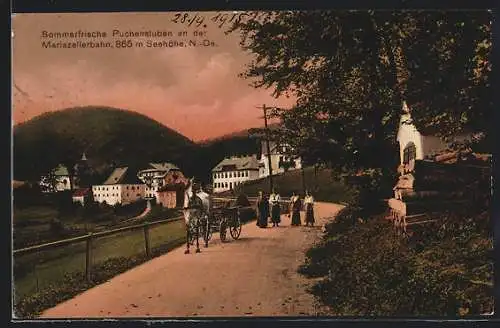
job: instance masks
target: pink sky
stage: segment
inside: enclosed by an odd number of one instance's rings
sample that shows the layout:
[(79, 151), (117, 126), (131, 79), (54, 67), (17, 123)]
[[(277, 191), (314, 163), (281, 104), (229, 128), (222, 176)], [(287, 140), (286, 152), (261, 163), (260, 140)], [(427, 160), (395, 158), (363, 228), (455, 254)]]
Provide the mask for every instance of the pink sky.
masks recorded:
[[(249, 85), (250, 81), (242, 79), (237, 75), (243, 72), (251, 57), (239, 48), (239, 35), (225, 35), (223, 29), (217, 27), (210, 19), (216, 13), (197, 13), (205, 18), (206, 28), (187, 27), (171, 21), (175, 13), (98, 13), (94, 14), (17, 14), (12, 18), (13, 40), (13, 81), (18, 88), (13, 88), (13, 116), (14, 124), (22, 122), (42, 113), (75, 106), (98, 105), (115, 107), (136, 111), (160, 122), (194, 140), (211, 138), (248, 128), (262, 125), (262, 112), (255, 107), (263, 104), (290, 107), (293, 103), (292, 99), (274, 99), (271, 95), (271, 90), (255, 89)], [(207, 38), (217, 43), (217, 47), (102, 49), (44, 49), (41, 45), (41, 35), (44, 30), (51, 32), (104, 31), (111, 35), (113, 29), (140, 31), (161, 29), (174, 32), (187, 31), (190, 37), (172, 38), (178, 40), (192, 40), (192, 32), (200, 29), (206, 31)], [(115, 42), (114, 38), (108, 36), (107, 41)]]

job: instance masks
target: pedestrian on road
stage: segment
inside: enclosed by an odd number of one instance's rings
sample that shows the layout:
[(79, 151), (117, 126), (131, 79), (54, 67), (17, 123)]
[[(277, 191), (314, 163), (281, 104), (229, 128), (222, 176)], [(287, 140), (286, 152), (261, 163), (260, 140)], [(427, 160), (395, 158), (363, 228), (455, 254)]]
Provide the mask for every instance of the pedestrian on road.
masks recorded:
[(313, 226), (315, 221), (314, 216), (314, 208), (313, 210), (314, 204), (314, 199), (313, 197), (307, 189), (305, 199), (304, 198), (305, 209), (306, 214), (305, 215), (305, 220), (306, 226), (310, 224), (312, 226)]
[(257, 224), (255, 224), (261, 228), (266, 228), (268, 224), (269, 212), (269, 203), (266, 195), (264, 195), (262, 191), (259, 191), (259, 195), (257, 199), (257, 204), (256, 208), (257, 214)]
[(300, 197), (294, 192), (293, 191), (290, 201), (291, 221), (291, 225), (294, 226), (300, 226), (301, 224), (300, 212), (301, 208), (301, 204)]
[(278, 193), (273, 189), (271, 196), (270, 194), (269, 202), (271, 209), (271, 219), (273, 223), (273, 227), (278, 227), (281, 221), (280, 217), (281, 213), (280, 202), (281, 199), (279, 193)]

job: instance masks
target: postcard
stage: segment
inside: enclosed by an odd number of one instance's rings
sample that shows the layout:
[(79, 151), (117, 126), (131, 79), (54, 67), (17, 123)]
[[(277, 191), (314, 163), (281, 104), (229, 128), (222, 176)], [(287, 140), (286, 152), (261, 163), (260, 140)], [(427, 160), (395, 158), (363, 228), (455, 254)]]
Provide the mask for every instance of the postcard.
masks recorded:
[(491, 12), (487, 11), (253, 11), (68, 13), (12, 14), (13, 218), (13, 319), (139, 318), (144, 319), (258, 317), (294, 318), (343, 317), (468, 317), (493, 314), (492, 227), (489, 212), (491, 197), (491, 46)]

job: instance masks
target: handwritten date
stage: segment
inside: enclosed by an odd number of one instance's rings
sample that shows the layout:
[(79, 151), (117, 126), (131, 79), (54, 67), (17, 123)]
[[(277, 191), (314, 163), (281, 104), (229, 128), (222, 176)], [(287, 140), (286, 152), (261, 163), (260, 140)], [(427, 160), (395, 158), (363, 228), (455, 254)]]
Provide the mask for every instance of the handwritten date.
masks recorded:
[(244, 13), (217, 13), (211, 16), (207, 16), (202, 14), (194, 13), (176, 13), (171, 21), (175, 23), (186, 24), (188, 27), (193, 26), (198, 27), (202, 27), (207, 28), (206, 21), (210, 21), (212, 24), (216, 24), (220, 29), (225, 25), (230, 24), (236, 22), (236, 23), (240, 22), (244, 18), (250, 14)]

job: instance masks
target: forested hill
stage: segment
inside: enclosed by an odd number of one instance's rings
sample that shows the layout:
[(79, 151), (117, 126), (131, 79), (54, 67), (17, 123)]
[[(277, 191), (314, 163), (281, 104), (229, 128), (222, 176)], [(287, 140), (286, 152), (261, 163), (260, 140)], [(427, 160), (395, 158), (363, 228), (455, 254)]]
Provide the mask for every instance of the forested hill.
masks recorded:
[(183, 166), (190, 162), (189, 155), (193, 154), (198, 146), (184, 136), (154, 120), (135, 112), (115, 108), (95, 106), (71, 108), (43, 114), (23, 123), (16, 125), (13, 132), (14, 136), (14, 178), (22, 180), (36, 179), (59, 163), (70, 163), (79, 159), (84, 151), (93, 166), (100, 170), (106, 170), (115, 165), (140, 165), (152, 161), (167, 161)]

